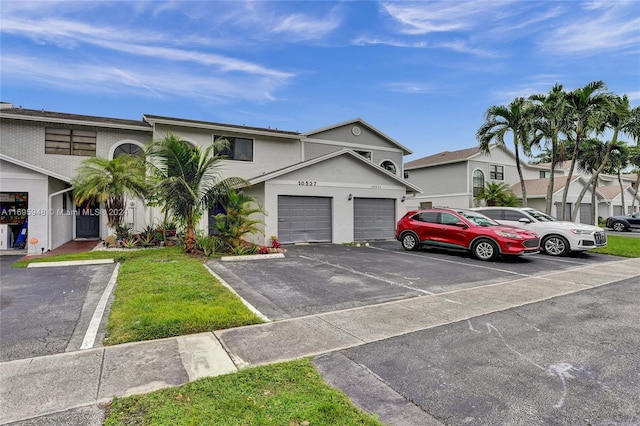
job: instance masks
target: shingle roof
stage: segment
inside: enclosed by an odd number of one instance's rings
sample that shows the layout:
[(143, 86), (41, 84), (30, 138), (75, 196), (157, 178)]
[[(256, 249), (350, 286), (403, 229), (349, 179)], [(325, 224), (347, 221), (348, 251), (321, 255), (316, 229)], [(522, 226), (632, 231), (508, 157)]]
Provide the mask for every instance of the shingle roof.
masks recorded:
[(64, 113), (41, 110), (25, 109), (20, 107), (18, 108), (4, 108), (0, 109), (0, 115), (22, 116), (28, 119), (40, 121), (52, 121), (54, 122), (62, 120), (81, 121), (105, 125), (105, 124), (117, 126), (119, 125), (147, 127), (151, 130), (151, 126), (147, 123), (143, 121), (103, 117)]
[[(525, 180), (525, 184), (527, 192), (527, 197), (540, 197), (538, 196), (546, 197), (548, 185), (549, 185), (549, 178), (537, 179)], [(566, 177), (555, 177), (554, 182), (553, 193), (554, 193), (565, 187)], [(518, 182), (511, 186), (511, 190), (516, 196), (521, 197), (522, 193), (520, 182)]]
[(474, 155), (480, 152), (478, 147), (469, 148), (455, 151), (446, 151), (411, 161), (405, 164), (405, 170), (413, 168), (435, 165), (435, 164), (457, 162), (465, 160)]
[(230, 128), (235, 128), (240, 130), (251, 131), (271, 132), (272, 133), (291, 135), (299, 135), (299, 132), (282, 130), (267, 128), (254, 127), (242, 125), (237, 125), (205, 121), (187, 119), (171, 117), (159, 116), (155, 115), (145, 114), (144, 118), (152, 121), (163, 120), (161, 121), (181, 122), (187, 124), (193, 123), (194, 124), (200, 124), (210, 126), (216, 126)]
[(615, 198), (619, 195), (620, 195), (620, 189), (619, 185), (612, 185), (608, 186), (602, 186), (597, 188), (598, 192), (600, 192), (607, 200), (611, 200)]

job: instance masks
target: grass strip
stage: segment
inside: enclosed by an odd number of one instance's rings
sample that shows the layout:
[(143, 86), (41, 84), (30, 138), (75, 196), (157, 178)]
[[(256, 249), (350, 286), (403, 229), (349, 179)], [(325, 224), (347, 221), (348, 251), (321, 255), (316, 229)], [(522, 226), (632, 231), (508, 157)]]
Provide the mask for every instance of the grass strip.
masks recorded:
[(243, 304), (239, 298), (232, 293), (207, 271), (199, 259), (187, 256), (178, 249), (149, 250), (149, 254), (132, 256), (125, 260), (120, 267), (117, 286), (114, 292), (115, 299), (111, 307), (104, 344), (109, 345), (177, 336), (258, 323), (263, 322)]
[(115, 398), (107, 408), (105, 426), (128, 425), (284, 425), (382, 425), (375, 418), (357, 409), (343, 393), (326, 385), (309, 359), (288, 362), (245, 369), (233, 374), (203, 379), (178, 387), (166, 389), (143, 395), (136, 395), (124, 398)]
[(614, 235), (609, 234), (606, 247), (599, 248), (591, 250), (591, 252), (633, 258), (640, 257), (640, 238), (631, 237)]

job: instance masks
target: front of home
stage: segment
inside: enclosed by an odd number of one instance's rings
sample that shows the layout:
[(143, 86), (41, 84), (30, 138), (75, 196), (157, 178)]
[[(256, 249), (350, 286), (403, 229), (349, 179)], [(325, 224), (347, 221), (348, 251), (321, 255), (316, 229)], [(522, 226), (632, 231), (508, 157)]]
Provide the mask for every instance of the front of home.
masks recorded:
[[(263, 244), (273, 235), (283, 243), (330, 242), (336, 243), (393, 238), (395, 223), (405, 211), (404, 202), (407, 195), (417, 193), (420, 189), (403, 179), (403, 158), (410, 150), (361, 119), (355, 119), (303, 133), (150, 115), (144, 115), (142, 121), (126, 120), (23, 109), (4, 102), (1, 106), (0, 184), (2, 219), (0, 230), (4, 232), (2, 249), (17, 247), (19, 242), (32, 254), (54, 248), (74, 238), (103, 239), (113, 231), (108, 229), (101, 205), (74, 205), (71, 182), (83, 160), (95, 156), (110, 159), (123, 153), (142, 155), (142, 147), (171, 133), (194, 145), (205, 147), (220, 137), (231, 142), (220, 170), (223, 177), (238, 176), (251, 182), (245, 192), (256, 199), (265, 211), (263, 235), (249, 237), (254, 243)], [(149, 208), (143, 200), (128, 200), (125, 221), (135, 231), (162, 221), (163, 215), (158, 208)], [(218, 212), (214, 206), (199, 225), (201, 232), (208, 232), (212, 214)]]

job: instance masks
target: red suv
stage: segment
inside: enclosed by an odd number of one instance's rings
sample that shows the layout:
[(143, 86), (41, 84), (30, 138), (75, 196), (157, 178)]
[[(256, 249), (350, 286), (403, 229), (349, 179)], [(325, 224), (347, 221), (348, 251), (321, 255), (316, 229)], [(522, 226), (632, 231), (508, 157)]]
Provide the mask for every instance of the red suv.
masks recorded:
[(540, 249), (540, 239), (537, 234), (523, 229), (501, 225), (490, 218), (475, 211), (460, 209), (429, 209), (409, 211), (397, 224), (396, 236), (405, 250), (417, 250), (423, 245), (427, 245), (444, 248), (469, 250), (477, 259), (489, 261), (494, 260), (499, 254), (506, 255), (518, 255), (539, 253)]

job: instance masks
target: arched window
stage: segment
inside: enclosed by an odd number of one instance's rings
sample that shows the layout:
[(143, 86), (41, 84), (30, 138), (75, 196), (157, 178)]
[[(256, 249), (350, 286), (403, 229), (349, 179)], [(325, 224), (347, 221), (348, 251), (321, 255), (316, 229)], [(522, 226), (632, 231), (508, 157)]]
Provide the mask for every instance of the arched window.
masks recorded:
[(395, 164), (391, 161), (389, 160), (384, 160), (380, 165), (381, 167), (394, 174), (396, 174), (397, 169), (396, 168)]
[(131, 143), (123, 143), (115, 148), (113, 154), (113, 158), (126, 154), (130, 155), (143, 156), (143, 150), (141, 146)]
[(473, 172), (473, 179), (472, 183), (473, 187), (473, 197), (475, 198), (479, 194), (483, 192), (485, 179), (484, 174), (481, 170), (477, 169)]

